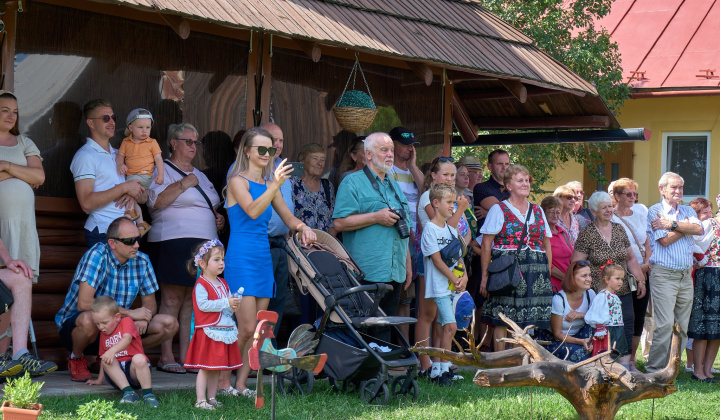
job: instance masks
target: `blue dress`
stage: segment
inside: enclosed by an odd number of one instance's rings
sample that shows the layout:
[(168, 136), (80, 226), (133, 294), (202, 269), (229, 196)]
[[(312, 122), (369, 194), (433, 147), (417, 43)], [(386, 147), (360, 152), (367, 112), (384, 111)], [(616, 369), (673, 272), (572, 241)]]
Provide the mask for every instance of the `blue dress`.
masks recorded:
[[(225, 261), (225, 278), (232, 294), (240, 287), (244, 287), (244, 295), (270, 299), (276, 295), (272, 261), (267, 231), (272, 212), (270, 205), (257, 219), (251, 219), (238, 203), (228, 208), (228, 215), (231, 231)], [(248, 180), (250, 193), (254, 201), (267, 190), (266, 184), (259, 184)]]

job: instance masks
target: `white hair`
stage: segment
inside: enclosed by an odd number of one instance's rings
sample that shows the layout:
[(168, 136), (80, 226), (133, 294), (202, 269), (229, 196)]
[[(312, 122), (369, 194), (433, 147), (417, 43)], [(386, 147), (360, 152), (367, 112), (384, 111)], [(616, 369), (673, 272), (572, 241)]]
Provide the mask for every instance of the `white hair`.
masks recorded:
[(600, 205), (604, 203), (608, 203), (612, 204), (612, 200), (610, 196), (607, 192), (601, 191), (595, 191), (588, 200), (588, 206), (593, 212), (597, 212)]
[(672, 172), (665, 172), (660, 178), (658, 184), (659, 187), (666, 187), (669, 183), (671, 179), (679, 179), (683, 184), (684, 186), (684, 180), (679, 174)]
[(367, 136), (364, 141), (364, 150), (366, 151), (370, 150), (374, 154), (374, 149), (375, 143), (379, 140), (386, 138), (391, 138), (387, 133), (380, 132), (376, 132)]
[(571, 181), (566, 184), (565, 185), (574, 190), (581, 189), (582, 189), (582, 183), (579, 181)]

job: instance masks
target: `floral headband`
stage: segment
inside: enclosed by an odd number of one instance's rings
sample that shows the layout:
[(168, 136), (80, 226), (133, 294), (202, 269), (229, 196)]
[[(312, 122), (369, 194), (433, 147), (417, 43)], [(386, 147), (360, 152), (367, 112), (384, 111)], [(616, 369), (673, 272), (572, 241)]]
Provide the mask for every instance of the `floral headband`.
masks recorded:
[(217, 238), (206, 242), (202, 245), (197, 253), (194, 258), (194, 265), (199, 268), (199, 263), (202, 259), (205, 254), (211, 249), (217, 246), (222, 246), (221, 242)]

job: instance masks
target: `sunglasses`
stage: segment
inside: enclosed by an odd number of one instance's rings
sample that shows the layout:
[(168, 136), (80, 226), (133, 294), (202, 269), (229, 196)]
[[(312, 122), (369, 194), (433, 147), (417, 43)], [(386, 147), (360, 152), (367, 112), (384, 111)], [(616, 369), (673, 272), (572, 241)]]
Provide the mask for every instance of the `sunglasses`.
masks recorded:
[(439, 162), (450, 162), (454, 163), (455, 161), (456, 160), (452, 157), (439, 157), (437, 158)]
[(131, 246), (140, 241), (141, 240), (141, 236), (136, 236), (138, 237), (126, 238), (108, 238), (119, 242), (127, 246)]
[(109, 123), (111, 119), (115, 122), (117, 121), (118, 116), (114, 114), (112, 115), (104, 115), (101, 117), (89, 118), (92, 119), (100, 119), (105, 123)]
[(560, 196), (568, 200), (572, 201), (576, 201), (579, 199), (575, 196), (571, 195), (564, 195)]
[(582, 260), (580, 261), (576, 261), (576, 264), (582, 267), (589, 266), (587, 267), (591, 266), (591, 264), (589, 260)]
[(257, 147), (259, 155), (263, 156), (269, 153), (270, 156), (274, 156), (277, 152), (277, 148), (275, 147), (255, 146), (250, 146), (253, 147)]
[(628, 198), (636, 198), (639, 196), (637, 192), (626, 192), (624, 193), (616, 193), (619, 195), (623, 195), (627, 197)]
[(192, 146), (193, 144), (197, 146), (202, 145), (202, 143), (203, 142), (190, 139), (180, 138), (176, 138), (178, 139), (173, 139), (173, 140), (185, 142), (188, 147)]

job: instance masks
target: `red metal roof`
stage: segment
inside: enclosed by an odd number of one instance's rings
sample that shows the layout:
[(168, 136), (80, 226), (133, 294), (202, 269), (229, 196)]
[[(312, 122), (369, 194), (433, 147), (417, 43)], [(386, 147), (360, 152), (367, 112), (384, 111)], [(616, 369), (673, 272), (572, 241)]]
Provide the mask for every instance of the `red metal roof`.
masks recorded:
[[(611, 13), (597, 23), (607, 29), (618, 44), (622, 59), (623, 75), (635, 89), (671, 90), (700, 89), (717, 89), (720, 85), (720, 13), (720, 1), (714, 0), (616, 0), (612, 6)], [(632, 81), (633, 72), (644, 72), (645, 80), (638, 80), (640, 73)], [(706, 74), (714, 76), (709, 78), (697, 76)]]

